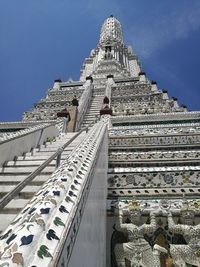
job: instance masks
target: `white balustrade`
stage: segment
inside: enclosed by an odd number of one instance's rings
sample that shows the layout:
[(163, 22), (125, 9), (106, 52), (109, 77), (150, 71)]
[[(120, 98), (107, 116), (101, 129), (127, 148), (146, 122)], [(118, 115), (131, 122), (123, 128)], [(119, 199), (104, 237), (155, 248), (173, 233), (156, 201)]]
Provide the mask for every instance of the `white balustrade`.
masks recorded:
[[(39, 191), (18, 215), (15, 219), (0, 237), (0, 266), (43, 266), (53, 266), (60, 254), (59, 253), (62, 249), (64, 243), (68, 242), (71, 246), (68, 250), (72, 249), (72, 244), (75, 240), (72, 234), (75, 235), (78, 227), (77, 222), (74, 220), (77, 209), (81, 215), (80, 207), (87, 197), (84, 192), (88, 187), (89, 180), (91, 175), (100, 146), (105, 136), (107, 125), (107, 117), (94, 125), (84, 138), (80, 145), (73, 150), (69, 156), (52, 175), (50, 179), (45, 183)], [(71, 254), (69, 251), (65, 253)], [(85, 208), (82, 205), (81, 209)]]

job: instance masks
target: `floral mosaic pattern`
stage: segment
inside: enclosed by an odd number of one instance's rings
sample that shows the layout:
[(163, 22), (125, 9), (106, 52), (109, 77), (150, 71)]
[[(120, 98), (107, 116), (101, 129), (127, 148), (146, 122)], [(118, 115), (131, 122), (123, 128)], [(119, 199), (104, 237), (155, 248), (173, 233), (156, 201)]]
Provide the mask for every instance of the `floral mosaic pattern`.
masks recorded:
[(181, 151), (158, 151), (134, 152), (110, 152), (109, 155), (109, 160), (112, 161), (123, 161), (125, 162), (133, 160), (158, 160), (170, 160), (175, 159), (179, 160), (190, 159), (199, 159), (200, 157), (200, 152), (199, 150), (189, 151), (179, 150)]
[(131, 173), (109, 174), (108, 177), (108, 187), (111, 188), (123, 188), (144, 187), (142, 188), (149, 187), (172, 187), (177, 186), (175, 187), (192, 186), (199, 186), (200, 184), (200, 171), (190, 170), (192, 171), (185, 171), (157, 172), (135, 173)]
[(161, 127), (163, 128), (157, 127), (139, 128), (133, 127), (135, 128), (127, 127), (120, 127), (117, 129), (115, 129), (115, 128), (110, 131), (109, 132), (110, 136), (134, 136), (153, 135), (170, 135), (183, 133), (187, 134), (194, 133), (200, 133), (200, 126), (198, 123), (197, 126), (192, 126), (187, 124), (181, 126), (179, 125), (175, 127)]
[(180, 135), (178, 136), (174, 136), (148, 137), (122, 138), (110, 138), (109, 143), (110, 146), (114, 146), (118, 147), (123, 146), (127, 146), (125, 147), (132, 146), (151, 145), (164, 145), (169, 146), (167, 145), (172, 145), (189, 144), (187, 145), (199, 144), (200, 142), (200, 135)]

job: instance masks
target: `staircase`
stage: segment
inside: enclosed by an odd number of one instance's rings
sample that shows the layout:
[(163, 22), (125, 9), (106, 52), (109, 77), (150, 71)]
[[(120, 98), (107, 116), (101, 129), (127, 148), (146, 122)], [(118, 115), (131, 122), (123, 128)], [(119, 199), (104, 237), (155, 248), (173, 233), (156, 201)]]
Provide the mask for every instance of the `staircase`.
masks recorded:
[(104, 95), (93, 95), (91, 102), (91, 104), (85, 116), (81, 126), (81, 129), (89, 126), (90, 127), (94, 124), (100, 115), (100, 110), (102, 106), (103, 102)]
[[(59, 136), (55, 140), (51, 142), (47, 142), (43, 145), (38, 148), (33, 149), (32, 152), (26, 153), (25, 155), (16, 157), (15, 161), (11, 161), (7, 162), (4, 166), (0, 168), (0, 184), (1, 188), (0, 195), (0, 200), (8, 193), (12, 191), (15, 187), (34, 171), (42, 164), (51, 156), (56, 152), (58, 148), (62, 146), (67, 142), (71, 140), (77, 133), (68, 133), (68, 134)], [(15, 198), (10, 201), (4, 208), (0, 210), (0, 233), (13, 221), (16, 216), (20, 211), (28, 202), (33, 196), (37, 192), (38, 192), (43, 183), (47, 181), (56, 168), (56, 159), (53, 159), (43, 170), (17, 194)], [(86, 132), (83, 132), (73, 140), (64, 150), (61, 155), (61, 162), (66, 159), (74, 147), (76, 147), (82, 140)]]

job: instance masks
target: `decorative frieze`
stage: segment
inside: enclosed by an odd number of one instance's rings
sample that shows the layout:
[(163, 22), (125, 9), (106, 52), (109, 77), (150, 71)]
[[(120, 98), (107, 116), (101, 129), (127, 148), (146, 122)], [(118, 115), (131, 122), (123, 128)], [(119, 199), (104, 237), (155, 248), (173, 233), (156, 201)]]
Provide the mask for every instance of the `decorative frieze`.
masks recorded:
[(177, 123), (178, 120), (180, 124), (181, 122), (185, 123), (188, 119), (188, 122), (195, 122), (200, 121), (200, 112), (198, 111), (193, 111), (191, 112), (184, 112), (163, 114), (157, 113), (159, 114), (140, 114), (132, 116), (128, 116), (122, 115), (115, 117), (113, 116), (111, 119), (113, 124), (118, 125), (128, 123), (129, 125), (132, 123), (141, 122), (139, 123), (145, 122), (145, 124), (149, 124), (150, 121), (155, 123), (159, 121), (161, 124), (164, 123), (169, 123), (173, 122)]
[(123, 97), (119, 96), (115, 96), (114, 98), (112, 94), (112, 103), (114, 104), (119, 102), (124, 103), (131, 103), (135, 104), (136, 103), (151, 102), (150, 105), (150, 106), (157, 103), (158, 101), (162, 103), (165, 103), (166, 101), (167, 100), (163, 101), (163, 97), (162, 93), (156, 93), (152, 94), (142, 95), (141, 94), (136, 96), (134, 95), (124, 95)]
[(142, 126), (124, 127), (115, 127), (109, 131), (109, 133), (110, 137), (121, 136), (141, 136), (148, 135), (146, 136), (153, 135), (163, 135), (182, 134), (180, 133), (189, 134), (194, 133), (199, 134), (200, 132), (200, 124), (198, 123), (195, 125), (187, 124), (171, 125), (171, 127), (167, 126), (165, 127), (158, 125), (150, 126), (146, 125), (141, 127)]
[[(183, 198), (176, 198), (172, 200), (162, 199), (152, 199), (154, 200), (148, 199), (143, 200), (139, 199), (136, 200), (139, 204), (143, 215), (149, 214), (152, 211), (157, 211), (157, 215), (158, 214), (166, 216), (168, 212), (169, 208), (173, 214), (180, 215), (181, 211), (184, 207), (185, 203), (185, 199)], [(132, 201), (132, 200), (125, 199), (127, 200), (122, 200), (122, 199), (119, 201), (108, 199), (107, 204), (108, 211), (122, 209), (125, 217), (128, 215), (129, 206)], [(200, 201), (197, 197), (193, 199), (188, 199), (187, 201), (189, 209), (194, 211), (196, 215), (200, 215)]]
[(144, 137), (135, 137), (121, 138), (117, 137), (113, 138), (114, 137), (110, 138), (109, 142), (109, 146), (114, 147), (120, 147), (149, 146), (160, 146), (179, 145), (195, 145), (200, 144), (200, 135), (198, 134), (191, 134), (189, 135), (180, 135), (164, 136)]
[(200, 150), (180, 150), (178, 151), (155, 151), (135, 152), (110, 152), (109, 155), (109, 161), (112, 162), (116, 162), (123, 161), (125, 165), (126, 163), (135, 160), (133, 161), (138, 161), (138, 162), (146, 160), (151, 161), (159, 160), (160, 161), (178, 160), (182, 160), (183, 161), (189, 159), (197, 160), (200, 159)]
[(114, 87), (112, 87), (112, 97), (119, 97), (130, 96), (147, 95), (152, 93), (151, 91), (151, 87), (148, 83), (147, 85), (134, 83), (129, 83), (128, 85), (122, 86), (121, 83), (119, 87), (119, 85)]
[(151, 172), (153, 171), (148, 172), (122, 173), (118, 173), (108, 174), (108, 187), (111, 188), (125, 188), (123, 189), (132, 188), (163, 188), (168, 187), (166, 188), (172, 187), (170, 188), (177, 187), (199, 187), (200, 185), (200, 171), (198, 170), (188, 170), (180, 171), (176, 170), (178, 171), (173, 171)]

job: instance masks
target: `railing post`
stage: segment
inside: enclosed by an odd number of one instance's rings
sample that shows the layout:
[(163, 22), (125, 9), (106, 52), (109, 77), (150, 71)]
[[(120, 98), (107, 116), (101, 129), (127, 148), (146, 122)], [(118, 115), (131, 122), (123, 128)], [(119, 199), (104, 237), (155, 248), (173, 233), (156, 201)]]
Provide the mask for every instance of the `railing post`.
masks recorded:
[(69, 119), (64, 117), (62, 118), (63, 122), (62, 133), (67, 133), (68, 120)]
[(104, 97), (101, 109), (100, 110), (100, 115), (108, 114), (112, 115), (111, 98), (111, 88), (114, 84), (113, 75), (108, 75), (107, 78), (106, 88), (105, 90)]
[(63, 153), (60, 153), (59, 155), (58, 153), (56, 160), (55, 169), (57, 169), (60, 165), (61, 159), (61, 155)]
[(105, 91), (105, 96), (107, 96), (109, 100), (109, 106), (110, 108), (111, 98), (111, 88), (115, 83), (113, 79), (113, 75), (108, 75), (107, 78), (107, 83)]

